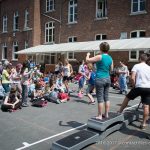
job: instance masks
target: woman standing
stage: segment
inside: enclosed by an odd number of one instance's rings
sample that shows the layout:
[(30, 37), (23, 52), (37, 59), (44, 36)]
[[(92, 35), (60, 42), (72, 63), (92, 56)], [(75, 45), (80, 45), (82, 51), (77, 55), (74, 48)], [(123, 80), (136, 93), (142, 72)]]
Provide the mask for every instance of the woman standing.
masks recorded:
[(63, 77), (63, 81), (65, 85), (67, 92), (68, 94), (69, 90), (68, 83), (71, 77), (71, 75), (73, 72), (72, 65), (70, 64), (69, 63), (68, 59), (65, 59), (65, 61), (64, 66), (62, 71)]
[(108, 97), (110, 84), (111, 84), (110, 77), (110, 71), (114, 70), (113, 69), (113, 61), (111, 57), (108, 53), (108, 52), (110, 48), (109, 44), (106, 42), (102, 42), (100, 45), (100, 54), (95, 56), (96, 57), (89, 58), (90, 54), (91, 53), (87, 53), (86, 60), (89, 63), (95, 63), (96, 61), (96, 79), (95, 83), (96, 87), (96, 95), (98, 103), (98, 117), (97, 115), (96, 119), (102, 119), (103, 107), (103, 103), (105, 103), (105, 118), (107, 118), (109, 117), (108, 113), (110, 108), (110, 102)]
[(10, 76), (11, 72), (11, 68), (10, 65), (7, 65), (5, 69), (3, 69), (2, 76), (2, 85), (5, 91), (5, 93), (8, 93), (10, 90), (10, 82), (11, 74)]
[(28, 87), (30, 74), (32, 73), (32, 69), (31, 71), (28, 71), (27, 65), (25, 64), (24, 63), (21, 71), (22, 76), (21, 80), (22, 88), (22, 106), (24, 107), (28, 107), (29, 106), (27, 102), (28, 94)]

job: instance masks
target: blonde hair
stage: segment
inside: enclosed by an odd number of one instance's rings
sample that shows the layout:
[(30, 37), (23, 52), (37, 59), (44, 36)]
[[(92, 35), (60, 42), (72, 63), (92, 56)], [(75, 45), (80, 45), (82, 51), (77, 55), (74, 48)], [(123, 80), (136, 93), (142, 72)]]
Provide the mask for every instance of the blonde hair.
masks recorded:
[(91, 63), (90, 62), (87, 66), (89, 70), (93, 70), (93, 64)]

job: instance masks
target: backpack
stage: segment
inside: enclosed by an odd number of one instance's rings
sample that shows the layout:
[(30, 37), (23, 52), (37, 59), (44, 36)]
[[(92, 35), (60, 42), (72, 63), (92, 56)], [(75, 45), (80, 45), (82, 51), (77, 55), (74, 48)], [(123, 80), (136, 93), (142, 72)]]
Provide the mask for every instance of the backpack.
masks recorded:
[(60, 93), (59, 92), (58, 97), (60, 100), (60, 101), (66, 99), (67, 99), (68, 102), (70, 100), (70, 96), (69, 98), (68, 93)]
[(95, 81), (96, 75), (94, 71), (92, 71), (91, 74), (89, 81), (89, 84), (94, 85), (95, 85)]
[(47, 100), (45, 100), (45, 99), (41, 97), (42, 98), (35, 98), (32, 102), (32, 106), (38, 107), (42, 107), (47, 106)]

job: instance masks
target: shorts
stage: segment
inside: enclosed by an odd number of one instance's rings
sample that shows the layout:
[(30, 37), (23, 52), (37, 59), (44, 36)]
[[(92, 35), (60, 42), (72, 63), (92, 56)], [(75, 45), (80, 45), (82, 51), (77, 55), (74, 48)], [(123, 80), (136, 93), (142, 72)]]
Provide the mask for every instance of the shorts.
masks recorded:
[(79, 81), (79, 89), (82, 89), (84, 85), (85, 79), (85, 77), (82, 77)]
[(134, 100), (136, 97), (141, 96), (141, 100), (143, 104), (150, 105), (150, 88), (142, 88), (139, 87), (131, 89), (131, 91), (125, 96), (129, 99)]
[(61, 71), (55, 71), (55, 73), (57, 76), (60, 72)]
[(70, 79), (70, 77), (66, 76), (64, 76), (63, 79), (63, 81), (69, 81)]

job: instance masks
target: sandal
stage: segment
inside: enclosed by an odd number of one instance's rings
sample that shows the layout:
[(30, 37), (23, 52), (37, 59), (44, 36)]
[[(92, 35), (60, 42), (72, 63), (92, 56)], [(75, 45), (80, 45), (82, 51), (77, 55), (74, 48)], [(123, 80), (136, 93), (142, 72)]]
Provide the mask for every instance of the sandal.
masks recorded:
[(147, 125), (142, 125), (141, 123), (140, 128), (142, 130), (146, 130)]
[(92, 102), (91, 100), (88, 104), (95, 105), (95, 101)]

